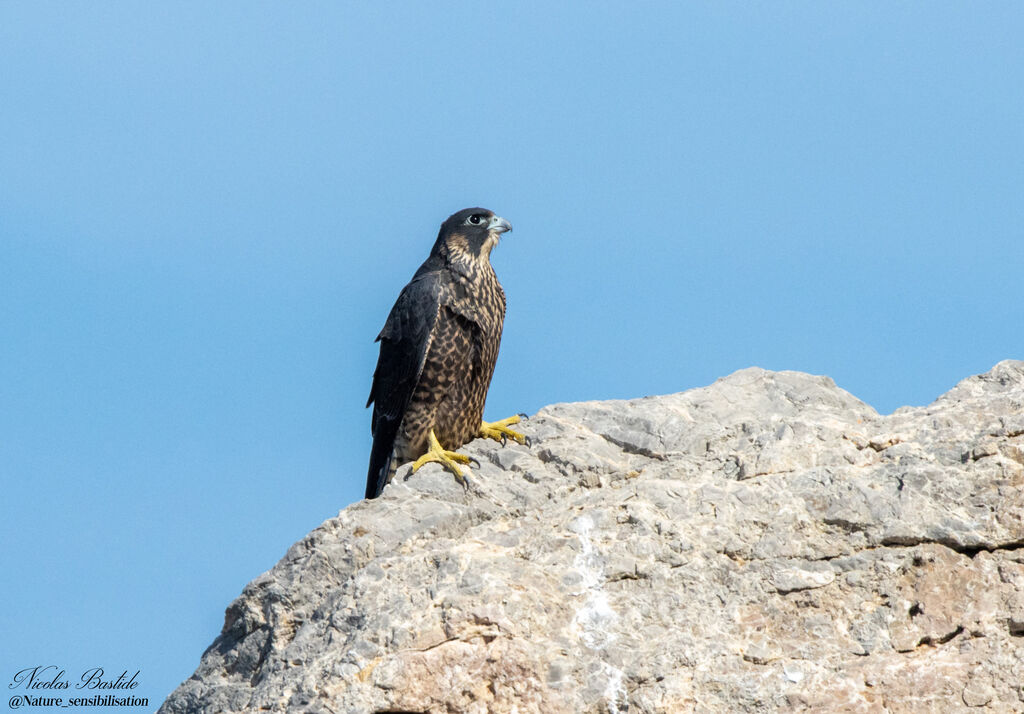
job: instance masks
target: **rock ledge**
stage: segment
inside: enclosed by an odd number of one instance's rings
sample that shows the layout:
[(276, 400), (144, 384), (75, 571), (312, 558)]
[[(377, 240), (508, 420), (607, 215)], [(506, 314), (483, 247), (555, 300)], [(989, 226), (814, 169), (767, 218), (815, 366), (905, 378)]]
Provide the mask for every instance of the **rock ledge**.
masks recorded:
[(524, 424), (533, 448), (477, 440), (465, 450), (480, 461), (468, 493), (435, 464), (410, 477), (404, 466), (379, 500), (351, 505), (294, 545), (274, 568), (251, 582), (227, 610), (223, 631), (203, 656), (197, 672), (170, 696), (159, 712), (748, 712), (781, 711), (913, 712), (961, 710), (1024, 711), (1024, 362), (1006, 360), (984, 375), (968, 378), (930, 405), (881, 416), (825, 377), (750, 368), (686, 393), (633, 400), (552, 405)]

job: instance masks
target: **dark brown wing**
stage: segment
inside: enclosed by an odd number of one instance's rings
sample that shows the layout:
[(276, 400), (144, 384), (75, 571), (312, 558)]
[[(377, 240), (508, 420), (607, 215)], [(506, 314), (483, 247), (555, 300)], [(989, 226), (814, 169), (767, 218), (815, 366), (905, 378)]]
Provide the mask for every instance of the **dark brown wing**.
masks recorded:
[(440, 306), (441, 274), (436, 271), (418, 273), (402, 291), (377, 339), (380, 343), (380, 352), (367, 405), (374, 404), (371, 426), (374, 440), (371, 452), (366, 489), (366, 498), (375, 498), (381, 493), (387, 481), (396, 434), (420, 377), (436, 323)]

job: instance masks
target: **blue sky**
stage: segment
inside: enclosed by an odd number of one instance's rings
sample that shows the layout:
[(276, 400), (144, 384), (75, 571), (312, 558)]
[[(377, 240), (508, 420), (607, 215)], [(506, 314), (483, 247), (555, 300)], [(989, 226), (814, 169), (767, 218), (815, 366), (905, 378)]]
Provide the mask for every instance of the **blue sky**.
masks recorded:
[(1022, 358), (1020, 277), (1024, 266), (1024, 10), (1015, 3), (468, 3), (7, 3), (0, 5), (0, 431), (3, 680), (35, 664), (141, 671), (139, 693), (155, 706), (192, 671), (219, 630), (226, 605), (305, 533), (362, 495), (370, 440), (366, 399), (377, 352), (372, 342), (399, 290), (426, 256), (442, 219), (465, 206), (486, 205), (515, 224), (492, 258), (508, 296), (507, 326), (486, 413), (494, 419), (561, 401), (633, 397), (688, 390), (750, 365), (823, 374), (881, 411), (928, 403), (960, 379), (1008, 358)]

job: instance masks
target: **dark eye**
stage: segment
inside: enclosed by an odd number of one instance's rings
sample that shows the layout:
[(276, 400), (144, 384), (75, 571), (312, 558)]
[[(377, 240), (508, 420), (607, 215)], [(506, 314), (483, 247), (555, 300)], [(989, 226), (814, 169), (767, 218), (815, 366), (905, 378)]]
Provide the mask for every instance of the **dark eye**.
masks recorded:
[(483, 216), (479, 214), (473, 214), (468, 219), (469, 223), (474, 225), (478, 225), (483, 221)]

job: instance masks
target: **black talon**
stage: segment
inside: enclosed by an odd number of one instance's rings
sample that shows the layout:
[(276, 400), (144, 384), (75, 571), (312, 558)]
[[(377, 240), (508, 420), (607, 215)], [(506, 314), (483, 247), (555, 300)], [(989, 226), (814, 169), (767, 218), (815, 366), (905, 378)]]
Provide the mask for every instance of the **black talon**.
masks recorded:
[(501, 436), (501, 444), (504, 448), (507, 444), (507, 437), (504, 433)]
[(532, 447), (533, 442), (532, 438), (527, 435), (524, 435), (524, 443), (528, 448)]
[(468, 457), (470, 462), (474, 464), (478, 469), (480, 466), (480, 462), (476, 459), (473, 457)]
[(516, 416), (519, 416), (521, 420), (529, 420), (529, 416), (525, 413), (520, 413)]

